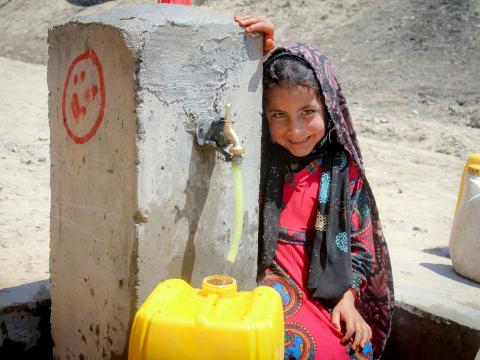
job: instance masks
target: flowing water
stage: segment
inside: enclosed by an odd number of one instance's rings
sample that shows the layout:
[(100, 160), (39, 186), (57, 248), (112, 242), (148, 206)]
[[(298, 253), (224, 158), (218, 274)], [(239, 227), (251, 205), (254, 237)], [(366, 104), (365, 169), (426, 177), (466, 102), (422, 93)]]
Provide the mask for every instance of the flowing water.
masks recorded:
[(228, 275), (231, 266), (235, 261), (237, 256), (243, 227), (243, 218), (244, 206), (243, 187), (241, 167), (241, 157), (237, 158), (232, 159), (232, 171), (234, 195), (234, 222), (230, 246), (227, 256), (225, 268), (223, 274)]

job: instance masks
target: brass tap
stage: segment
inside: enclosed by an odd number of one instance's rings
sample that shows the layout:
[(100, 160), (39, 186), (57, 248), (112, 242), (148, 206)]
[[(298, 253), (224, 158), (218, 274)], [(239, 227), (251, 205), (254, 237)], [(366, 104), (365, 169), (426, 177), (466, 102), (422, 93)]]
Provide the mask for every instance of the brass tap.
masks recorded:
[(240, 141), (239, 141), (238, 137), (233, 129), (233, 123), (231, 119), (231, 104), (227, 104), (225, 107), (225, 121), (223, 131), (224, 137), (229, 140), (233, 144), (229, 150), (233, 157), (241, 157), (245, 150), (241, 145)]

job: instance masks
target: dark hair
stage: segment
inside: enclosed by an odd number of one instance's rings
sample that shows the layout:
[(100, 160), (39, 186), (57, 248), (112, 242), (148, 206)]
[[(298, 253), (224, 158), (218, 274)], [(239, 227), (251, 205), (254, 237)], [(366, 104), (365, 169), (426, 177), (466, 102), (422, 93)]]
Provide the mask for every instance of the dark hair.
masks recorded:
[(276, 86), (288, 87), (295, 86), (305, 86), (311, 88), (316, 91), (316, 93), (320, 95), (320, 86), (313, 70), (309, 65), (305, 63), (299, 58), (287, 55), (279, 55), (278, 57), (274, 55), (274, 59), (271, 61), (267, 61), (264, 69), (263, 82), (263, 88), (266, 90)]

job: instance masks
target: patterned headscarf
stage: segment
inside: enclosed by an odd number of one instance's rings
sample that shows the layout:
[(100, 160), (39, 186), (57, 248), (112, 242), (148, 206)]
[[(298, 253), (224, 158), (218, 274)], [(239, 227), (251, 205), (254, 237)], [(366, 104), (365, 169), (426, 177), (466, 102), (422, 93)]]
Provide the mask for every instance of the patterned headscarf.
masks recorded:
[[(380, 357), (390, 332), (394, 298), (391, 268), (388, 251), (383, 234), (378, 211), (373, 194), (366, 178), (361, 153), (345, 98), (332, 65), (325, 55), (318, 50), (306, 44), (298, 43), (289, 43), (275, 49), (265, 56), (264, 65), (269, 64), (273, 58), (285, 55), (294, 56), (313, 69), (319, 83), (328, 118), (332, 121), (336, 138), (326, 150), (320, 149), (316, 156), (324, 156), (324, 173), (331, 178), (335, 177), (336, 185), (328, 187), (329, 193), (322, 194), (323, 178), (319, 190), (319, 205), (315, 235), (311, 252), (311, 262), (308, 283), (312, 296), (328, 304), (344, 292), (351, 282), (351, 259), (349, 250), (343, 254), (338, 251), (334, 253), (332, 232), (348, 235), (343, 239), (346, 249), (350, 244), (350, 227), (346, 216), (345, 205), (348, 200), (348, 166), (345, 166), (345, 157), (349, 155), (361, 173), (368, 198), (373, 228), (374, 256), (370, 271), (367, 275), (367, 285), (355, 306), (372, 328), (375, 358)], [(259, 252), (258, 269), (260, 278), (265, 269), (272, 265), (276, 252), (278, 232), (278, 219), (282, 206), (281, 192), (285, 175), (282, 169), (279, 148), (271, 142), (267, 123), (264, 118), (262, 142), (262, 169), (260, 183), (260, 207)], [(322, 218), (328, 217), (333, 224), (328, 224), (328, 229), (316, 228)], [(335, 260), (329, 264), (322, 263), (321, 259), (328, 251), (329, 257), (333, 256)], [(322, 197), (330, 197), (329, 206), (322, 206)], [(336, 211), (339, 216), (332, 216)]]

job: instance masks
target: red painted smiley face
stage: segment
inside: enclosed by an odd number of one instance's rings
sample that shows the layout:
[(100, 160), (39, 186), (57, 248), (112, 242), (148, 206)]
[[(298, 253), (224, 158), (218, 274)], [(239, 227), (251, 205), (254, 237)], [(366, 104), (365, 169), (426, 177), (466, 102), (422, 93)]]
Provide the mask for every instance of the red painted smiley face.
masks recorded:
[(64, 85), (62, 101), (62, 112), (63, 122), (68, 135), (75, 143), (80, 144), (85, 143), (93, 137), (102, 121), (104, 117), (105, 107), (105, 87), (102, 66), (95, 52), (91, 49), (87, 49), (84, 53), (76, 57), (70, 65)]

